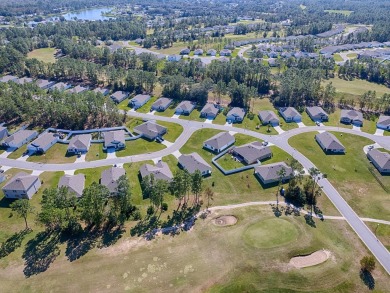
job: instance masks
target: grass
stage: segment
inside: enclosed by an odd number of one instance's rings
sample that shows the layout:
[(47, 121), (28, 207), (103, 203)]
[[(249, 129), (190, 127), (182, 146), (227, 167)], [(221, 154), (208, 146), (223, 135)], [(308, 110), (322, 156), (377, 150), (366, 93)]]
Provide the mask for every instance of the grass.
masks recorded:
[(336, 62), (340, 62), (344, 60), (340, 55), (341, 54), (334, 54), (334, 59)]
[[(371, 140), (353, 135), (334, 133), (337, 137), (346, 148), (346, 155), (326, 155), (321, 149), (314, 138), (315, 132), (298, 135), (289, 140), (290, 145), (295, 148), (306, 156), (315, 164), (320, 171), (327, 175), (330, 181), (359, 216), (390, 220), (390, 198), (386, 191), (382, 188), (368, 169), (372, 167), (363, 151), (363, 147), (373, 143)], [(385, 186), (390, 186), (390, 176), (382, 176), (378, 173), (375, 173)]]
[(152, 105), (157, 99), (157, 97), (156, 96), (152, 96), (150, 100), (144, 105), (135, 111), (142, 113), (149, 113)]
[(27, 145), (23, 145), (23, 146), (16, 150), (11, 153), (7, 158), (12, 159), (16, 159), (20, 158), (23, 154), (24, 153), (27, 151)]
[(190, 114), (191, 115), (182, 115), (181, 114), (180, 119), (196, 121), (204, 122), (207, 119), (200, 117), (200, 113), (201, 109), (200, 106), (198, 109), (194, 109)]
[(103, 144), (101, 143), (92, 143), (90, 146), (88, 153), (86, 155), (86, 161), (90, 161), (106, 159), (108, 154), (103, 151)]
[(357, 53), (350, 53), (346, 55), (348, 56), (347, 57), (351, 59), (356, 59), (357, 57)]
[(89, 186), (90, 185), (94, 182), (99, 183), (100, 178), (103, 171), (110, 168), (112, 166), (106, 166), (102, 167), (98, 167), (85, 169), (79, 169), (75, 171), (75, 174), (84, 174), (86, 179), (85, 182), (85, 187)]
[(158, 124), (167, 128), (167, 133), (163, 136), (165, 140), (169, 141), (170, 142), (175, 142), (178, 137), (180, 136), (183, 131), (183, 127), (179, 124), (169, 122), (159, 121), (158, 120)]
[(27, 161), (32, 162), (38, 162), (47, 164), (50, 163), (54, 164), (71, 163), (75, 162), (76, 158), (76, 156), (71, 156), (67, 155), (67, 151), (68, 145), (64, 144), (57, 143), (51, 147), (45, 154), (37, 155), (33, 155), (28, 158)]
[(118, 104), (117, 105), (118, 109), (128, 111), (132, 109), (128, 106), (129, 100), (128, 98)]
[(168, 117), (172, 117), (175, 113), (175, 111), (177, 104), (173, 103), (163, 112), (155, 112), (155, 115), (160, 116)]
[(167, 147), (166, 146), (160, 143), (153, 141), (149, 141), (142, 138), (141, 138), (134, 141), (126, 141), (126, 148), (122, 150), (116, 152), (117, 157), (122, 157), (140, 154), (147, 153), (155, 152), (163, 149)]
[(323, 11), (328, 13), (335, 14), (341, 14), (347, 16), (348, 16), (354, 11), (346, 10), (325, 10)]
[(54, 48), (40, 48), (42, 49), (37, 49), (32, 51), (27, 54), (27, 57), (30, 59), (34, 58), (40, 61), (48, 63), (55, 63), (56, 61), (54, 54), (56, 51), (56, 49)]
[(352, 129), (352, 125), (348, 125), (346, 124), (340, 123), (340, 120), (341, 110), (337, 108), (334, 113), (328, 113), (329, 115), (329, 120), (326, 122), (324, 122), (324, 125), (329, 126), (334, 126), (339, 127), (348, 128)]
[(315, 123), (309, 116), (306, 112), (307, 111), (301, 113), (302, 117), (302, 121), (304, 125), (309, 126), (313, 126), (317, 125)]

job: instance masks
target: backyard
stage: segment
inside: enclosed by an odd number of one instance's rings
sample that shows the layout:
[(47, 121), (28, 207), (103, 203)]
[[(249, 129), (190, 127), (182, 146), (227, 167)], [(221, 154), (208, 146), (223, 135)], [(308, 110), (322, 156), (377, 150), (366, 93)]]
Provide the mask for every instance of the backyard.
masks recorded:
[(54, 48), (40, 48), (42, 49), (37, 49), (30, 52), (26, 55), (31, 59), (34, 58), (40, 61), (48, 63), (55, 63), (56, 60), (54, 56), (56, 49)]

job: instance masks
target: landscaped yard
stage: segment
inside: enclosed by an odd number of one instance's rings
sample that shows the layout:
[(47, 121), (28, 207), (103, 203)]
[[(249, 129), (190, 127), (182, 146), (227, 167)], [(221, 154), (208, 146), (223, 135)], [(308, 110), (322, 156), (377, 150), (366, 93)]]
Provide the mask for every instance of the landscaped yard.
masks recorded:
[(31, 59), (34, 58), (40, 61), (48, 63), (54, 63), (56, 60), (54, 56), (54, 54), (56, 51), (56, 49), (54, 48), (40, 48), (42, 49), (37, 49), (32, 51), (27, 54), (27, 57)]
[(183, 127), (179, 124), (169, 122), (161, 121), (157, 121), (158, 124), (167, 128), (167, 133), (162, 137), (166, 140), (170, 142), (175, 142), (177, 138), (181, 135), (183, 131)]
[[(357, 213), (360, 217), (371, 217), (386, 220), (390, 220), (390, 197), (386, 192), (379, 184), (368, 168), (373, 168), (363, 151), (363, 147), (374, 142), (365, 138), (347, 134), (334, 133), (336, 136), (346, 148), (346, 155), (326, 155), (321, 149), (314, 138), (315, 132), (298, 135), (288, 140), (291, 145), (310, 159), (322, 173), (327, 174), (328, 178), (335, 187)], [(376, 176), (380, 179), (385, 186), (390, 186), (390, 176), (381, 176), (374, 167)]]
[(16, 159), (20, 158), (23, 154), (24, 153), (27, 151), (27, 145), (25, 145), (16, 150), (11, 153), (7, 158), (12, 159)]
[(103, 143), (92, 143), (87, 154), (86, 155), (86, 161), (90, 161), (106, 159), (107, 157), (107, 153), (103, 151)]
[(71, 156), (67, 155), (67, 151), (68, 145), (66, 144), (57, 143), (51, 147), (45, 154), (37, 155), (33, 155), (29, 157), (28, 157), (27, 161), (34, 162), (38, 162), (47, 164), (49, 163), (56, 164), (67, 163), (71, 163), (75, 162), (76, 158), (76, 156)]
[(122, 150), (116, 152), (117, 157), (122, 157), (140, 154), (145, 153), (149, 153), (158, 151), (163, 149), (167, 147), (166, 146), (160, 143), (153, 141), (149, 141), (142, 138), (141, 138), (134, 141), (126, 141), (126, 148)]
[(106, 166), (102, 167), (98, 167), (85, 169), (79, 169), (75, 171), (75, 174), (84, 174), (86, 179), (85, 183), (85, 187), (89, 186), (90, 185), (94, 182), (99, 183), (100, 178), (103, 171), (110, 168), (112, 166)]
[(121, 102), (118, 104), (117, 105), (118, 109), (126, 111), (129, 111), (131, 109), (128, 105), (129, 101), (129, 99), (125, 99), (125, 100)]
[(202, 108), (199, 107), (198, 109), (194, 109), (190, 114), (191, 115), (182, 115), (181, 114), (180, 119), (196, 121), (204, 122), (207, 119), (200, 117), (200, 112)]
[(163, 112), (155, 112), (155, 115), (160, 116), (168, 117), (172, 117), (175, 113), (175, 111), (177, 104), (173, 103)]
[(157, 99), (157, 97), (156, 96), (152, 96), (148, 102), (144, 105), (135, 111), (142, 113), (149, 113), (152, 105)]
[(340, 62), (344, 60), (340, 55), (341, 54), (334, 54), (334, 59), (336, 62)]

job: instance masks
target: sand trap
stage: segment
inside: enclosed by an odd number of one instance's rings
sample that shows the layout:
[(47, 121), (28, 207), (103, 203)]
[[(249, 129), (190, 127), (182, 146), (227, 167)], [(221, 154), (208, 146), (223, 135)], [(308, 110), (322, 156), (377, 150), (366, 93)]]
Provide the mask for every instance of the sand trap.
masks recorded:
[(230, 215), (226, 216), (221, 216), (212, 220), (213, 224), (217, 226), (231, 226), (236, 224), (238, 219), (234, 216)]
[(313, 266), (320, 264), (324, 262), (331, 256), (331, 252), (326, 250), (319, 250), (309, 255), (305, 256), (294, 257), (291, 259), (289, 264), (295, 267), (296, 268), (301, 268)]

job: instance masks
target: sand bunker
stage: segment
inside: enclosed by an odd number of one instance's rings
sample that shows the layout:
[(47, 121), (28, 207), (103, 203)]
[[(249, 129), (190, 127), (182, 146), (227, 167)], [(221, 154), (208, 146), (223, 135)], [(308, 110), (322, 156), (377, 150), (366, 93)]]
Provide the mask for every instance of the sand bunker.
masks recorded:
[(237, 222), (237, 218), (235, 216), (229, 215), (227, 216), (221, 216), (212, 220), (213, 224), (217, 226), (231, 226), (236, 224)]
[(295, 267), (296, 268), (301, 268), (313, 266), (320, 264), (326, 261), (331, 255), (330, 251), (324, 250), (320, 250), (306, 256), (302, 256), (294, 257), (291, 259), (289, 264)]

